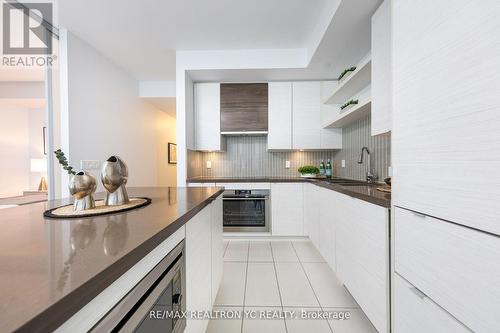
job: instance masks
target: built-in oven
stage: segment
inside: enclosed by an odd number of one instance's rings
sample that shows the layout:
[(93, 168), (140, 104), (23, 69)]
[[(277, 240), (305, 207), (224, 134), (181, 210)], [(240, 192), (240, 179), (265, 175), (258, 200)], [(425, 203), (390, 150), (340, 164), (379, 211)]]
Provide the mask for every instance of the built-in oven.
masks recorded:
[(224, 232), (269, 232), (271, 223), (270, 216), (270, 190), (226, 190), (223, 195), (223, 228)]
[(185, 274), (184, 242), (183, 240), (121, 300), (90, 332), (130, 332), (149, 333), (153, 332), (176, 333), (183, 332), (186, 326), (186, 320), (183, 315), (185, 308)]

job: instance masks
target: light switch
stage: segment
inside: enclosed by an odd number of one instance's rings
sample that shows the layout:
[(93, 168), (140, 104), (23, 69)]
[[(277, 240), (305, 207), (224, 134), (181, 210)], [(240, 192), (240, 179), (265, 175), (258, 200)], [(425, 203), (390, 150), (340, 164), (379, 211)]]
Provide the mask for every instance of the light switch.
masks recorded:
[(285, 168), (289, 169), (291, 167), (290, 162), (289, 160), (286, 160), (285, 164)]
[(389, 166), (388, 169), (388, 176), (391, 177), (393, 176), (393, 173), (392, 166)]
[(346, 166), (345, 160), (341, 160), (341, 167), (343, 168), (347, 167)]
[(80, 163), (80, 168), (83, 170), (99, 170), (100, 168), (100, 161), (98, 160), (81, 160)]
[(206, 160), (206, 167), (207, 169), (211, 169), (212, 167), (212, 163), (209, 159), (207, 162)]

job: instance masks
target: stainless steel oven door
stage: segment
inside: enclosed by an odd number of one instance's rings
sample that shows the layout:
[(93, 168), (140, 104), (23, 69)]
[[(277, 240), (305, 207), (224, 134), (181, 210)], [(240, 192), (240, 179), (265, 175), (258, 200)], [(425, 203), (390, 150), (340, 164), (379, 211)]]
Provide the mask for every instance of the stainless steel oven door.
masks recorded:
[(270, 232), (270, 201), (269, 196), (264, 196), (262, 197), (237, 197), (223, 198), (223, 228), (224, 232)]
[(154, 332), (179, 333), (184, 331), (187, 322), (182, 316), (182, 311), (185, 311), (185, 293), (184, 240), (178, 246), (167, 255), (134, 289), (93, 328), (90, 332), (138, 332), (145, 333)]

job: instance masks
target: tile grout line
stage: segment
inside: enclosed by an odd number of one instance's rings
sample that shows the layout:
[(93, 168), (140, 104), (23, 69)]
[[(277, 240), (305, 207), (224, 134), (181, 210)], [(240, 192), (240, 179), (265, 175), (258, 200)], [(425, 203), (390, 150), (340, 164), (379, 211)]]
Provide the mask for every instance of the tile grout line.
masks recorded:
[[(296, 254), (299, 259), (299, 263), (307, 279), (311, 289), (312, 290), (315, 297), (322, 312), (324, 311), (323, 307), (320, 302), (318, 297), (317, 296), (315, 291), (304, 267), (302, 262), (299, 257), (294, 245), (292, 241), (292, 247)], [(330, 328), (331, 332), (333, 333), (333, 330), (331, 326), (330, 325), (329, 321), (325, 319), (329, 328)]]
[(250, 241), (248, 241), (247, 252), (246, 267), (245, 276), (244, 295), (242, 309), (243, 313), (242, 316), (240, 333), (243, 333), (243, 327), (245, 310), (246, 294), (247, 289), (248, 271), (249, 258), (250, 248)]
[[(281, 307), (281, 311), (283, 312), (284, 310), (283, 301), (282, 299), (280, 287), (277, 274), (276, 263), (274, 258), (274, 254), (271, 242), (269, 242), (269, 245), (271, 253), (273, 266), (274, 269), (277, 286), (280, 299)], [(288, 333), (287, 323), (286, 322), (285, 318), (283, 318), (285, 327), (285, 331)]]

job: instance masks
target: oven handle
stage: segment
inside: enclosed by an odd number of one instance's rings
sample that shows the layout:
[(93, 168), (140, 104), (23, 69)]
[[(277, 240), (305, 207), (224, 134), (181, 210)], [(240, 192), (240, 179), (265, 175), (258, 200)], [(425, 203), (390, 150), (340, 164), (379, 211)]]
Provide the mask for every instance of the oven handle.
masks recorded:
[(269, 197), (265, 196), (267, 197), (259, 198), (223, 198), (223, 200), (232, 201), (247, 201), (264, 200), (269, 200)]

